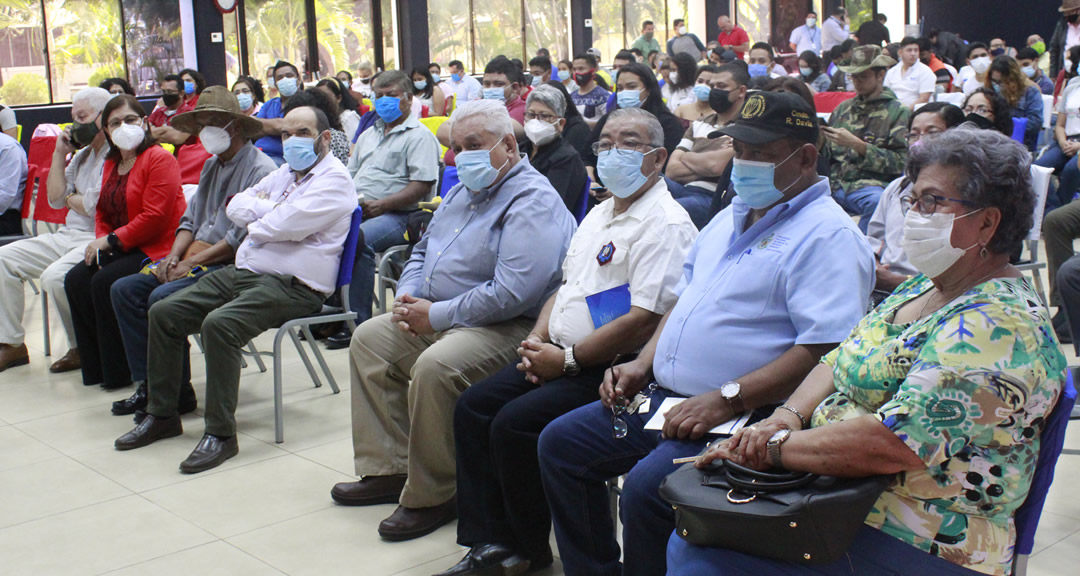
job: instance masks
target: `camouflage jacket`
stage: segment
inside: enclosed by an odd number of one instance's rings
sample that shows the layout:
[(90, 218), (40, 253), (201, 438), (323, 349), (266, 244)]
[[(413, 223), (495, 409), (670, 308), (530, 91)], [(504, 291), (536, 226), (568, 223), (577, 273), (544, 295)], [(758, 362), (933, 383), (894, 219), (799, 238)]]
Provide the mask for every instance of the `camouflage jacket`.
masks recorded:
[(858, 97), (843, 102), (833, 111), (828, 124), (834, 128), (844, 128), (868, 144), (865, 156), (859, 156), (854, 150), (827, 143), (824, 152), (830, 161), (830, 180), (834, 190), (841, 187), (846, 191), (856, 190), (866, 186), (884, 186), (903, 174), (907, 152), (906, 137), (910, 110), (899, 102), (892, 91), (885, 87), (881, 95), (871, 100)]

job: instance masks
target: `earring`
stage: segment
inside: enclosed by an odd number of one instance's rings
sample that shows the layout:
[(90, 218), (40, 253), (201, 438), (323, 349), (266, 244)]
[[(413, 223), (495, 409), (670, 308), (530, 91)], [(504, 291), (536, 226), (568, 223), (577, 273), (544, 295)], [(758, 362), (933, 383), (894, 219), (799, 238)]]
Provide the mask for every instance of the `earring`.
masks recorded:
[(979, 252), (979, 257), (983, 260), (984, 260), (988, 259), (989, 255), (989, 253), (986, 247), (987, 246), (982, 246), (981, 250)]

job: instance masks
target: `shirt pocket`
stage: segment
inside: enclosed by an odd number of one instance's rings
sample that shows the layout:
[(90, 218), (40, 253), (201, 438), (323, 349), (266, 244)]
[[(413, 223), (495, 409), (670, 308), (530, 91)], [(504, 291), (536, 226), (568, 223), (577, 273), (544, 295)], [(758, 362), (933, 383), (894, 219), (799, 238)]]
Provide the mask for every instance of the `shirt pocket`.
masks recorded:
[(406, 162), (403, 152), (399, 151), (384, 151), (377, 157), (378, 163), (378, 167), (385, 172), (389, 174), (396, 174), (401, 173)]
[(737, 263), (729, 267), (725, 274), (712, 288), (714, 301), (718, 308), (741, 317), (749, 319), (759, 319), (768, 307), (773, 305), (780, 280), (780, 255), (764, 250), (754, 250), (748, 254), (726, 256), (725, 258), (739, 259)]

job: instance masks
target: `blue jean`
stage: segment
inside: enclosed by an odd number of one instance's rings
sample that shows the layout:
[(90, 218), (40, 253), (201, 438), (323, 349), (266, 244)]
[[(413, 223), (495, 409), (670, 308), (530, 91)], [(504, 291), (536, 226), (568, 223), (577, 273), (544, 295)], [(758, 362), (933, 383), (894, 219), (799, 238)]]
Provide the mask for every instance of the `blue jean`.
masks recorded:
[(376, 269), (375, 254), (395, 246), (408, 244), (404, 237), (410, 212), (389, 212), (373, 218), (365, 219), (360, 226), (363, 242), (356, 247), (359, 252), (355, 260), (349, 296), (350, 309), (357, 314), (357, 324), (361, 323), (371, 318), (374, 292), (374, 277)]
[[(123, 278), (113, 284), (110, 293), (133, 382), (143, 382), (147, 381), (148, 333), (148, 311), (153, 304), (195, 283), (198, 278), (182, 278), (162, 285), (154, 275), (137, 273)], [(183, 382), (190, 382), (190, 363), (188, 354), (184, 354), (185, 361), (183, 367)], [(197, 274), (198, 277), (207, 272), (203, 271)]]
[(868, 224), (875, 211), (884, 188), (880, 186), (867, 186), (846, 193), (841, 187), (834, 196), (842, 207), (849, 212), (861, 216), (857, 227), (865, 234), (867, 230)]
[(711, 219), (711, 209), (714, 192), (695, 186), (685, 186), (669, 180), (669, 190), (672, 196), (687, 212), (698, 230), (703, 229)]
[[(539, 441), (541, 476), (550, 508), (561, 560), (567, 576), (663, 575), (665, 571), (665, 549), (668, 537), (674, 527), (674, 511), (659, 495), (658, 487), (663, 478), (676, 469), (671, 459), (700, 454), (707, 440), (685, 441), (662, 439), (659, 431), (644, 430), (644, 425), (671, 392), (660, 389), (650, 393), (652, 410), (646, 414), (635, 414), (624, 417), (629, 428), (626, 437), (617, 440), (612, 433), (612, 412), (598, 401), (582, 407), (555, 420), (544, 429)], [(605, 482), (626, 473), (620, 503), (625, 563), (621, 566)]]
[(667, 546), (668, 576), (838, 576), (847, 575), (870, 576), (975, 576), (979, 573), (925, 552), (869, 526), (864, 526), (857, 535), (845, 558), (827, 564), (803, 565), (750, 555), (721, 548), (700, 547), (688, 543), (676, 534), (672, 534)]
[(1078, 156), (1069, 157), (1061, 149), (1055, 141), (1034, 163), (1039, 166), (1052, 168), (1059, 177), (1059, 184), (1056, 189), (1052, 181), (1046, 199), (1045, 212), (1049, 212), (1054, 209), (1069, 204), (1080, 187), (1080, 167), (1078, 167)]

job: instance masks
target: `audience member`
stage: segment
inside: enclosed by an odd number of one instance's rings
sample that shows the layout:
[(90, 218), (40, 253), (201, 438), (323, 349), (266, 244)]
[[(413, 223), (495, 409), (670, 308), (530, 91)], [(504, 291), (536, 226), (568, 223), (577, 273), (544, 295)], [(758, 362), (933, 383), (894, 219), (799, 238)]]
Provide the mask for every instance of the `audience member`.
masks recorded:
[(800, 78), (814, 93), (827, 92), (830, 86), (831, 80), (822, 70), (822, 63), (817, 54), (811, 51), (804, 51), (799, 56), (799, 66)]
[(953, 86), (959, 89), (965, 94), (969, 94), (983, 85), (991, 63), (989, 52), (986, 45), (980, 42), (973, 42), (967, 46), (967, 64), (959, 70)]
[(148, 404), (145, 417), (129, 432), (115, 440), (116, 450), (130, 450), (148, 445), (158, 440), (183, 434), (178, 408), (182, 379), (181, 370), (188, 334), (200, 333), (205, 348), (206, 372), (205, 432), (195, 449), (180, 465), (181, 473), (192, 474), (214, 468), (238, 453), (235, 418), (241, 363), (241, 348), (260, 333), (291, 319), (319, 312), (327, 295), (333, 291), (345, 240), (356, 203), (346, 169), (330, 153), (329, 120), (321, 109), (305, 106), (289, 110), (279, 125), (287, 163), (229, 201), (225, 214), (236, 225), (246, 227), (248, 236), (237, 248), (235, 263), (206, 274), (190, 287), (152, 305), (149, 315)]
[(1037, 61), (1037, 66), (1045, 76), (1050, 74), (1050, 56), (1047, 50), (1046, 44), (1042, 37), (1038, 34), (1032, 34), (1027, 38), (1026, 45), (1034, 50), (1038, 56)]
[(1038, 86), (1022, 73), (1016, 60), (1008, 56), (998, 56), (993, 61), (984, 82), (984, 88), (992, 89), (997, 93), (1010, 105), (1012, 118), (1023, 118), (1027, 120), (1024, 132), (1024, 144), (1031, 151), (1035, 150), (1038, 136), (1043, 124), (1043, 105), (1042, 94)]
[(348, 142), (352, 142), (360, 124), (360, 116), (357, 112), (358, 104), (347, 89), (347, 85), (341, 83), (337, 78), (325, 78), (316, 83), (316, 89), (320, 90), (335, 103), (339, 111), (338, 117), (341, 125), (341, 130)]
[(1014, 48), (1008, 47), (1002, 38), (994, 38), (990, 41), (989, 46), (990, 50), (993, 57), (1004, 55), (1012, 58), (1016, 58), (1016, 51)]
[(840, 103), (832, 112), (828, 125), (822, 128), (827, 143), (823, 151), (829, 160), (831, 185), (837, 202), (848, 211), (860, 216), (859, 227), (864, 233), (885, 185), (902, 174), (906, 155), (906, 144), (905, 140), (910, 112), (883, 84), (886, 71), (897, 63), (881, 53), (881, 49), (875, 46), (859, 46), (855, 51), (849, 64), (840, 68), (852, 79), (857, 97)]
[(267, 101), (280, 96), (276, 86), (275, 73), (275, 65), (267, 66), (266, 75), (265, 74), (266, 80), (265, 84), (266, 88)]
[(205, 78), (196, 70), (192, 69), (184, 69), (179, 72), (182, 83), (182, 95), (185, 107), (192, 110), (197, 104), (198, 99), (206, 86)]
[(641, 31), (641, 35), (634, 40), (631, 47), (640, 51), (643, 55), (647, 55), (653, 52), (658, 52), (662, 49), (659, 41), (654, 37), (655, 33), (655, 26), (653, 21), (649, 20), (645, 20), (642, 24)]
[(179, 75), (171, 74), (165, 76), (160, 84), (162, 95), (160, 100), (161, 104), (154, 109), (147, 120), (151, 126), (151, 134), (156, 139), (160, 136), (169, 135), (170, 144), (184, 143), (189, 135), (183, 135), (177, 131), (168, 129), (172, 119), (177, 113), (189, 111), (191, 107), (186, 106), (183, 95), (184, 82)]
[(697, 65), (692, 57), (684, 53), (679, 53), (670, 59), (672, 67), (669, 76), (669, 81), (661, 89), (661, 94), (669, 111), (673, 112), (679, 107), (686, 104), (693, 104), (697, 99), (693, 91), (697, 75)]
[(734, 53), (735, 57), (741, 60), (745, 60), (745, 53), (749, 51), (750, 47), (750, 39), (745, 29), (735, 25), (730, 16), (726, 15), (722, 15), (718, 17), (717, 24), (720, 30), (717, 39), (721, 52), (730, 51)]
[(710, 84), (714, 74), (718, 72), (718, 67), (708, 63), (697, 68), (697, 72), (692, 92), (693, 100), (678, 107), (674, 112), (677, 118), (690, 122), (698, 120), (713, 113), (709, 103)]
[(27, 156), (25, 151), (15, 138), (5, 131), (0, 133), (0, 237), (7, 236), (20, 236), (24, 234), (22, 222), (22, 206), (28, 172)]
[[(251, 144), (251, 139), (262, 133), (262, 124), (245, 113), (234, 95), (221, 86), (212, 86), (204, 90), (194, 110), (177, 116), (173, 121), (179, 129), (197, 135), (207, 151), (213, 154), (203, 168), (198, 187), (180, 220), (168, 255), (136, 274), (116, 280), (111, 289), (111, 300), (116, 313), (128, 365), (136, 390), (131, 397), (112, 403), (113, 415), (125, 415), (145, 410), (147, 403), (147, 373), (148, 311), (155, 303), (193, 284), (202, 276), (233, 262), (236, 251), (246, 236), (246, 228), (230, 221), (226, 214), (226, 205), (234, 196), (256, 184), (277, 168), (271, 160)], [(186, 344), (177, 408), (182, 415), (196, 408), (195, 392), (191, 385), (190, 361)]]
[(454, 60), (449, 63), (448, 68), (451, 74), (450, 78), (447, 82), (452, 89), (454, 94), (455, 106), (459, 107), (466, 102), (481, 99), (483, 88), (480, 82), (465, 72), (462, 62), (459, 60)]
[(437, 62), (433, 62), (428, 65), (428, 70), (434, 83), (440, 88), (443, 93), (445, 105), (444, 108), (447, 116), (453, 107), (452, 104), (454, 93), (453, 87), (450, 86), (446, 79), (441, 76), (441, 67)]
[(415, 100), (428, 109), (428, 116), (446, 116), (446, 102), (442, 90), (437, 88), (433, 79), (427, 69), (423, 67), (414, 67), (411, 72), (411, 82)]
[(576, 214), (582, 197), (586, 192), (587, 173), (582, 159), (573, 146), (561, 137), (565, 121), (566, 101), (556, 88), (546, 85), (541, 85), (531, 91), (527, 99), (524, 130), (528, 141), (520, 146), (521, 152), (528, 156), (533, 167), (545, 177), (560, 196), (570, 213)]
[(810, 11), (806, 17), (804, 25), (794, 28), (789, 37), (789, 46), (797, 55), (807, 51), (817, 54), (821, 54), (821, 30), (817, 26), (817, 12)]
[(1039, 87), (1043, 95), (1052, 95), (1054, 90), (1054, 83), (1038, 66), (1039, 56), (1034, 49), (1028, 47), (1022, 49), (1017, 53), (1016, 60), (1021, 69), (1022, 73)]
[(537, 56), (529, 61), (529, 71), (531, 78), (531, 86), (535, 87), (547, 82), (552, 78), (552, 74), (554, 70), (550, 59), (542, 56)]
[[(403, 72), (391, 70), (380, 74), (372, 85), (377, 119), (372, 129), (364, 132), (357, 141), (347, 165), (356, 195), (363, 209), (362, 242), (358, 244), (349, 296), (350, 310), (356, 313), (359, 324), (371, 318), (375, 288), (376, 255), (394, 246), (406, 244), (405, 234), (410, 215), (419, 210), (418, 202), (430, 200), (439, 172), (439, 145), (432, 133), (410, 114), (411, 100), (415, 98), (413, 81)], [(330, 349), (347, 348), (353, 334), (344, 329), (327, 340)]]
[[(946, 63), (956, 66), (961, 66), (968, 52), (968, 42), (961, 38), (956, 33), (940, 30), (932, 26), (927, 37), (931, 42), (933, 51)], [(986, 49), (986, 45), (982, 44), (982, 48)]]
[(111, 288), (116, 281), (140, 270), (147, 258), (156, 261), (169, 253), (175, 231), (187, 205), (181, 188), (179, 167), (175, 158), (158, 145), (149, 132), (149, 125), (144, 108), (134, 97), (125, 94), (112, 97), (101, 112), (101, 122), (110, 147), (104, 164), (102, 182), (95, 212), (96, 239), (85, 246), (83, 258), (67, 273), (64, 285), (72, 316), (84, 386), (101, 385), (107, 390), (128, 386), (132, 381), (111, 296)]
[(344, 165), (348, 162), (350, 153), (350, 140), (345, 136), (341, 122), (339, 108), (326, 92), (317, 88), (310, 88), (298, 92), (292, 97), (283, 109), (283, 113), (287, 115), (291, 110), (301, 107), (308, 106), (320, 109), (328, 118), (330, 137), (330, 152)]
[(865, 45), (875, 45), (880, 47), (891, 43), (890, 33), (888, 29), (885, 25), (888, 19), (886, 15), (882, 13), (878, 13), (872, 18), (863, 23), (858, 29), (855, 34), (860, 44)]
[(273, 67), (272, 76), (273, 82), (270, 86), (277, 91), (278, 96), (272, 98), (265, 103), (255, 117), (263, 123), (264, 135), (255, 142), (255, 146), (270, 157), (279, 167), (285, 163), (280, 133), (284, 115), (283, 108), (288, 102), (301, 88), (300, 78), (298, 69), (291, 63), (279, 60)]
[(251, 76), (240, 76), (233, 85), (231, 91), (237, 99), (238, 103), (243, 114), (250, 116), (256, 116), (261, 108), (265, 100), (265, 94), (262, 86), (260, 82)]
[(127, 94), (133, 96), (137, 94), (125, 78), (107, 78), (100, 83), (99, 87), (106, 90), (111, 94)]
[(563, 116), (565, 122), (561, 129), (561, 139), (568, 143), (578, 154), (584, 162), (590, 152), (589, 148), (591, 136), (590, 128), (573, 103), (570, 94), (562, 83), (554, 80), (546, 83), (560, 92), (566, 104)]
[[(172, 127), (171, 120), (178, 114), (191, 111), (197, 103), (200, 94), (205, 87), (205, 80), (196, 70), (186, 69), (174, 76), (166, 76), (162, 86), (164, 106), (154, 110), (149, 119), (151, 125), (150, 132), (155, 141), (174, 146), (174, 154), (180, 167), (182, 184), (197, 184), (203, 165), (210, 155), (200, 144), (196, 135), (187, 133)], [(170, 106), (169, 100), (172, 95), (166, 87), (175, 86), (178, 99), (174, 108)]]
[(695, 34), (689, 32), (684, 19), (675, 19), (672, 23), (672, 30), (674, 33), (674, 37), (667, 41), (666, 51), (669, 57), (673, 57), (677, 54), (686, 54), (692, 57), (693, 61), (696, 62), (706, 58), (706, 48)]
[[(40, 278), (41, 286), (58, 313), (68, 341), (69, 350), (49, 368), (54, 374), (77, 369), (81, 367), (71, 313), (64, 287), (64, 277), (75, 264), (83, 260), (86, 245), (94, 239), (94, 215), (102, 180), (102, 170), (109, 147), (101, 127), (101, 113), (112, 96), (102, 88), (86, 88), (75, 93), (72, 98), (72, 125), (64, 130), (57, 139), (46, 184), (49, 204), (54, 209), (68, 209), (64, 224), (54, 233), (42, 233), (0, 247), (0, 371), (29, 362), (28, 352), (24, 343), (23, 315), (24, 309), (24, 278)], [(10, 137), (0, 135), (0, 145), (6, 143), (13, 148), (0, 150), (0, 188), (8, 181), (18, 179), (21, 170), (26, 171), (25, 155), (19, 156), (22, 149)], [(22, 162), (17, 165), (7, 165), (8, 155)], [(65, 166), (69, 154), (74, 155)]]
[[(742, 62), (725, 64), (711, 75), (707, 102), (713, 113), (698, 120), (693, 121), (682, 137), (666, 168), (666, 176), (676, 183), (683, 185), (683, 190), (673, 194), (677, 201), (688, 213), (699, 230), (707, 225), (712, 215), (710, 207), (717, 192), (723, 192), (728, 186), (724, 174), (730, 174), (730, 164), (734, 154), (731, 137), (710, 138), (711, 134), (735, 120), (741, 110), (746, 97), (749, 77)], [(722, 186), (719, 180), (725, 180)]]
[(360, 62), (357, 67), (357, 76), (350, 88), (359, 95), (360, 98), (369, 98), (372, 91), (371, 84), (375, 75), (374, 67), (371, 62), (366, 60)]
[[(504, 574), (518, 568), (536, 571), (553, 563), (549, 540), (551, 523), (539, 472), (537, 441), (541, 431), (554, 418), (598, 399), (596, 383), (602, 380), (606, 368), (621, 355), (632, 356), (645, 344), (677, 299), (675, 290), (685, 259), (697, 233), (683, 210), (668, 195), (660, 169), (664, 163), (663, 132), (659, 123), (646, 111), (624, 108), (612, 113), (601, 134), (599, 167), (615, 195), (590, 212), (574, 236), (562, 268), (564, 282), (546, 302), (531, 332), (518, 349), (519, 357), (463, 393), (453, 413), (458, 477), (458, 543), (472, 548), (460, 562), (438, 576), (476, 575), (501, 564)], [(594, 294), (622, 294), (618, 301), (599, 310), (590, 302)], [(595, 322), (596, 313), (604, 314), (604, 324)], [(531, 103), (543, 87), (529, 96)]]
[[(838, 5), (832, 12), (830, 16), (822, 26), (822, 52), (828, 52), (833, 48), (849, 39), (850, 35), (850, 28), (847, 19), (847, 11), (842, 5)], [(868, 41), (873, 43), (873, 37)]]
[(1011, 136), (1013, 131), (1013, 125), (1011, 111), (1009, 105), (997, 92), (984, 88), (979, 88), (966, 96), (962, 109), (965, 114), (966, 121), (971, 123), (981, 129), (990, 129), (995, 130), (1004, 135)]
[(941, 92), (950, 92), (954, 81), (958, 74), (957, 70), (952, 66), (941, 61), (933, 51), (932, 44), (928, 38), (924, 37), (917, 38), (919, 53), (919, 61), (928, 67), (935, 74), (935, 92), (940, 85)]
[(906, 107), (911, 108), (918, 104), (928, 103), (935, 91), (936, 75), (928, 66), (920, 61), (920, 53), (919, 40), (911, 35), (902, 39), (900, 48), (901, 61), (889, 69), (885, 77), (884, 86), (892, 91), (897, 99)]
[[(1065, 384), (1066, 360), (1051, 333), (1046, 309), (1022, 273), (1009, 265), (1009, 251), (1028, 234), (1034, 200), (1026, 150), (1005, 137), (960, 128), (928, 140), (913, 148), (907, 169), (915, 190), (907, 197), (906, 238), (913, 264), (923, 273), (907, 282), (860, 322), (858, 327), (809, 374), (780, 410), (767, 419), (711, 446), (698, 463), (701, 468), (720, 458), (758, 470), (776, 469), (855, 478), (882, 474), (898, 478), (877, 500), (844, 559), (817, 566), (802, 566), (718, 548), (699, 548), (673, 536), (668, 550), (673, 576), (714, 574), (718, 571), (763, 574), (881, 574), (883, 559), (891, 559), (887, 571), (896, 574), (1009, 574), (1013, 570), (1016, 534), (1013, 516), (1027, 497), (1035, 474), (1040, 437)], [(952, 418), (937, 416), (945, 404)], [(914, 232), (927, 235), (925, 240), (913, 240)]]
[(575, 56), (573, 63), (573, 79), (578, 88), (570, 92), (573, 103), (579, 112), (587, 122), (593, 123), (604, 114), (603, 106), (605, 105), (610, 94), (608, 90), (598, 84), (596, 75), (597, 69), (597, 60), (591, 55), (586, 53)]
[(568, 93), (577, 91), (578, 87), (574, 79), (573, 64), (571, 60), (560, 60), (557, 64), (557, 78), (568, 92)]
[[(905, 211), (901, 198), (912, 196), (912, 183), (907, 176), (902, 176), (890, 182), (882, 194), (877, 207), (868, 224), (867, 237), (877, 257), (876, 280), (874, 293), (875, 303), (879, 303), (898, 286), (919, 273), (908, 257), (903, 247)], [(911, 115), (906, 138), (909, 150), (919, 142), (923, 142), (964, 122), (964, 115), (960, 108), (946, 102), (932, 102), (914, 111)]]
[(852, 92), (856, 91), (850, 77), (841, 70), (840, 65), (849, 63), (857, 43), (853, 40), (849, 39), (834, 47), (829, 53), (829, 62), (826, 72), (832, 80), (830, 84), (829, 91)]
[[(1055, 191), (1052, 184), (1046, 199), (1045, 210), (1047, 214), (1056, 209), (1069, 204), (1080, 187), (1080, 167), (1078, 167), (1077, 154), (1080, 150), (1080, 86), (1080, 82), (1069, 81), (1058, 100), (1056, 121), (1054, 127), (1054, 136), (1049, 146), (1034, 164), (1040, 166), (1052, 168), (1059, 177), (1059, 182)], [(1080, 65), (1080, 60), (1074, 67)]]
[(335, 77), (338, 80), (346, 87), (346, 89), (350, 88), (353, 82), (353, 77), (351, 73), (347, 70), (339, 70)]
[[(699, 454), (706, 445), (705, 433), (734, 416), (783, 398), (818, 362), (821, 356), (841, 342), (864, 314), (873, 279), (873, 256), (864, 238), (829, 196), (827, 180), (816, 175), (818, 133), (812, 107), (795, 94), (763, 92), (749, 95), (737, 122), (721, 130), (735, 141), (734, 182), (739, 197), (704, 229), (691, 249), (676, 291), (679, 298), (637, 358), (606, 371), (597, 401), (554, 420), (541, 434), (538, 448), (544, 489), (549, 503), (562, 563), (567, 574), (620, 574), (620, 557), (604, 481), (624, 474), (620, 507), (623, 532), (622, 574), (664, 574), (664, 546), (674, 527), (674, 510), (656, 494), (660, 481), (677, 467), (671, 459)], [(662, 435), (643, 428), (646, 422), (668, 397), (688, 399), (665, 413)], [(626, 408), (639, 392), (650, 399), (650, 414)], [(739, 346), (716, 346), (715, 342), (738, 342)]]
[[(526, 89), (523, 85), (523, 76), (519, 68), (511, 61), (504, 57), (496, 57), (485, 66), (483, 81), (483, 98), (497, 101), (504, 104), (511, 119), (520, 126), (524, 126), (525, 102), (523, 98), (523, 93)], [(519, 130), (515, 126), (515, 134)]]
[(331, 493), (336, 502), (352, 506), (399, 502), (396, 511), (379, 525), (379, 534), (386, 540), (405, 540), (425, 535), (456, 517), (454, 444), (451, 430), (454, 405), (462, 391), (515, 359), (515, 346), (524, 340), (547, 299), (562, 282), (559, 268), (576, 225), (555, 190), (518, 152), (507, 108), (492, 102), (464, 103), (455, 114), (453, 140), (461, 183), (448, 192), (400, 277), (392, 314), (378, 316), (360, 325), (354, 333), (351, 348), (354, 459), (360, 481), (337, 484)]
[(752, 77), (764, 76), (770, 78), (774, 78), (786, 76), (786, 72), (782, 66), (776, 66), (773, 49), (771, 45), (765, 42), (759, 42), (754, 44), (749, 53), (748, 66), (748, 73)]

